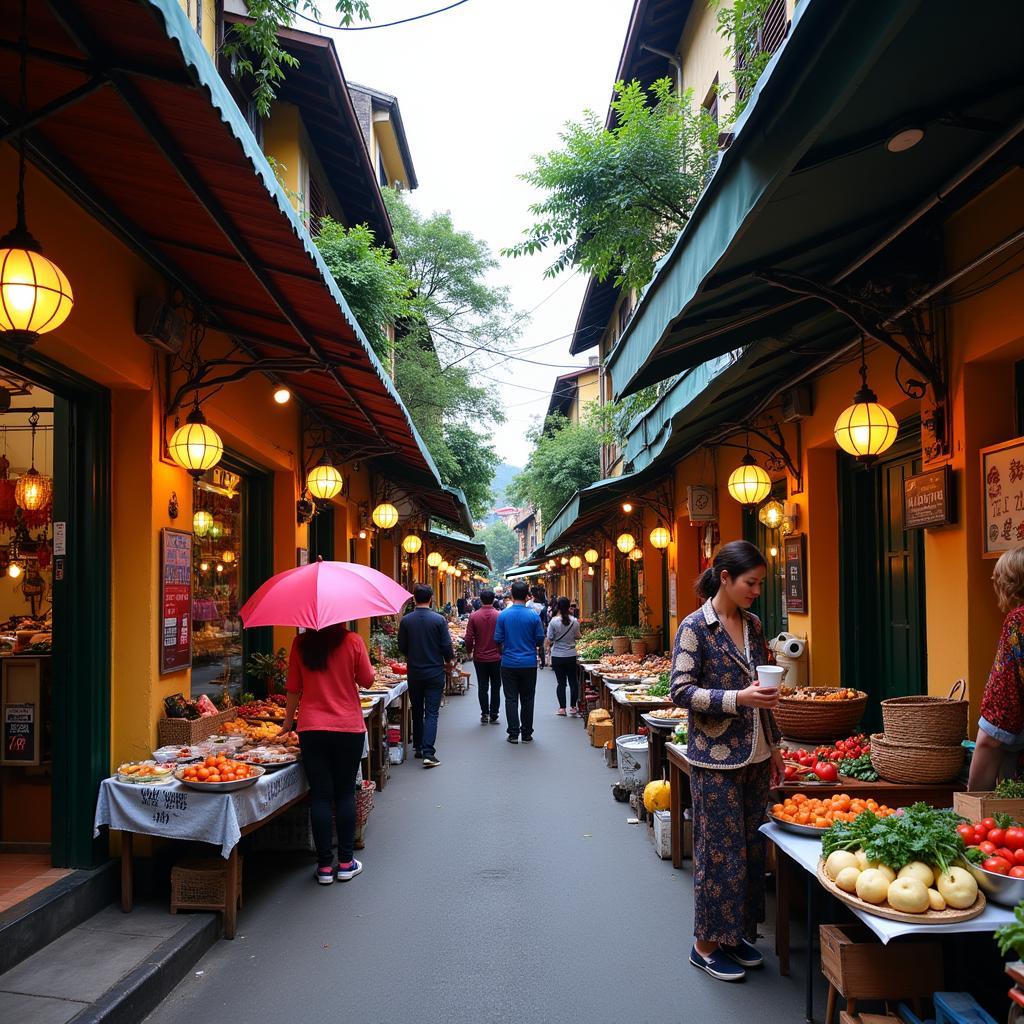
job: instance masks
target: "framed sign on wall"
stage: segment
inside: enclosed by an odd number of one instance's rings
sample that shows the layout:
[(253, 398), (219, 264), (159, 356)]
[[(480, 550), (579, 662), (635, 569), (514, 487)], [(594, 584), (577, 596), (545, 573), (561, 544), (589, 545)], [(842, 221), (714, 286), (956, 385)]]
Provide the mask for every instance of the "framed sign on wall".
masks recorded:
[(904, 483), (904, 524), (906, 529), (934, 528), (948, 525), (954, 521), (953, 476), (950, 466), (945, 466), (907, 478)]
[(984, 516), (983, 557), (996, 558), (1005, 551), (1024, 545), (1024, 437), (984, 448), (980, 450)]
[(807, 614), (806, 561), (806, 540), (804, 534), (792, 534), (783, 539), (784, 555), (784, 589), (786, 613)]
[(192, 608), (192, 549), (193, 537), (191, 533), (164, 527), (161, 531), (160, 668), (161, 675), (190, 667), (192, 658), (191, 630)]

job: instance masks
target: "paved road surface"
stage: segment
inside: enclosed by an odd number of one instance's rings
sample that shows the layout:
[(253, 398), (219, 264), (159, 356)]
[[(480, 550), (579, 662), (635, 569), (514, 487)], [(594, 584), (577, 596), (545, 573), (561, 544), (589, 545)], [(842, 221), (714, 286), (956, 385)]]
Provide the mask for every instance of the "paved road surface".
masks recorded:
[[(372, 1024), (410, 1021), (418, 1024), (516, 1022), (610, 1024), (665, 1022), (803, 1021), (803, 987), (798, 953), (791, 978), (780, 978), (771, 954), (766, 967), (735, 986), (716, 982), (687, 964), (692, 924), (692, 875), (656, 858), (643, 826), (626, 825), (629, 807), (610, 798), (614, 774), (588, 744), (580, 721), (555, 717), (553, 672), (541, 672), (535, 743), (507, 745), (503, 725), (480, 726), (475, 684), (467, 696), (450, 698), (441, 715), (438, 746), (442, 767), (425, 771), (416, 760), (396, 768), (368, 824), (363, 874), (349, 883), (318, 887), (310, 860), (279, 857), (246, 865), (246, 901), (235, 942), (220, 941), (149, 1019), (150, 1024), (192, 1024), (202, 1021)], [(772, 947), (770, 934), (760, 944), (767, 955)]]

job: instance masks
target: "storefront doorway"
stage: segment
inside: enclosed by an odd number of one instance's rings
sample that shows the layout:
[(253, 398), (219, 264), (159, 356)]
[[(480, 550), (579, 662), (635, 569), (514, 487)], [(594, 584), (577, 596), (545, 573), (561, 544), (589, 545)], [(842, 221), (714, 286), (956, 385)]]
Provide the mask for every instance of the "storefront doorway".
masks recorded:
[[(743, 508), (743, 538), (756, 546), (767, 560), (767, 572), (761, 594), (752, 607), (752, 611), (760, 618), (766, 639), (772, 639), (788, 628), (784, 599), (784, 570), (782, 556), (782, 538), (780, 532), (769, 528), (759, 521), (759, 506)], [(774, 485), (769, 497), (782, 502), (786, 500), (786, 481), (779, 481)]]
[(925, 693), (926, 642), (923, 538), (920, 531), (904, 529), (904, 484), (907, 478), (921, 471), (920, 424), (916, 419), (902, 424), (899, 439), (883, 459), (867, 470), (845, 455), (839, 455), (839, 500), (841, 551), (841, 597), (840, 628), (842, 684), (866, 690), (873, 713), (864, 723), (872, 728), (880, 727), (880, 699)]

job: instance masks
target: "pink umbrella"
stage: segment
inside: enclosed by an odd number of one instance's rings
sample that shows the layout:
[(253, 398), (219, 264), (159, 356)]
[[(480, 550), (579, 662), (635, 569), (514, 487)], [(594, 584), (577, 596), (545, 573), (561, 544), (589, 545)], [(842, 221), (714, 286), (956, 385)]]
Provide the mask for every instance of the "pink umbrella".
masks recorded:
[(248, 600), (239, 612), (246, 628), (261, 626), (294, 626), (317, 630), (338, 623), (372, 616), (396, 614), (412, 595), (390, 578), (377, 570), (357, 563), (318, 560), (313, 563), (279, 573), (264, 583)]

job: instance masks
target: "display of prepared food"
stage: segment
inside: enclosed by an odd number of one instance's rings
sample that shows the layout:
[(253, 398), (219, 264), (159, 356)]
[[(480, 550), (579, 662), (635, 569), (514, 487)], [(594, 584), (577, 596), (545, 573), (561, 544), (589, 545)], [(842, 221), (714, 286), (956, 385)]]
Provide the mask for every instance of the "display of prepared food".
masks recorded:
[(846, 687), (803, 687), (795, 689), (783, 686), (779, 689), (780, 698), (792, 700), (834, 702), (839, 701), (856, 700), (868, 696), (865, 692)]
[(162, 784), (171, 780), (175, 769), (174, 764), (162, 764), (152, 760), (134, 762), (125, 762), (118, 766), (116, 776), (119, 781), (136, 784), (151, 785)]
[(278, 702), (271, 700), (258, 700), (240, 706), (236, 709), (239, 716), (243, 718), (254, 719), (284, 720), (285, 710)]
[(184, 784), (192, 788), (225, 791), (242, 788), (255, 783), (265, 770), (259, 766), (247, 764), (234, 758), (218, 757), (211, 756), (196, 764), (178, 767), (173, 776)]
[(153, 760), (161, 764), (173, 762), (182, 762), (195, 759), (201, 756), (200, 747), (189, 745), (168, 745), (153, 751)]
[(297, 748), (291, 748), (281, 745), (263, 745), (239, 752), (234, 756), (234, 760), (251, 765), (260, 765), (267, 768), (282, 767), (295, 763), (300, 759)]
[(671, 707), (673, 708), (657, 709), (648, 712), (649, 716), (653, 718), (675, 720), (687, 720), (687, 710), (677, 707)]

